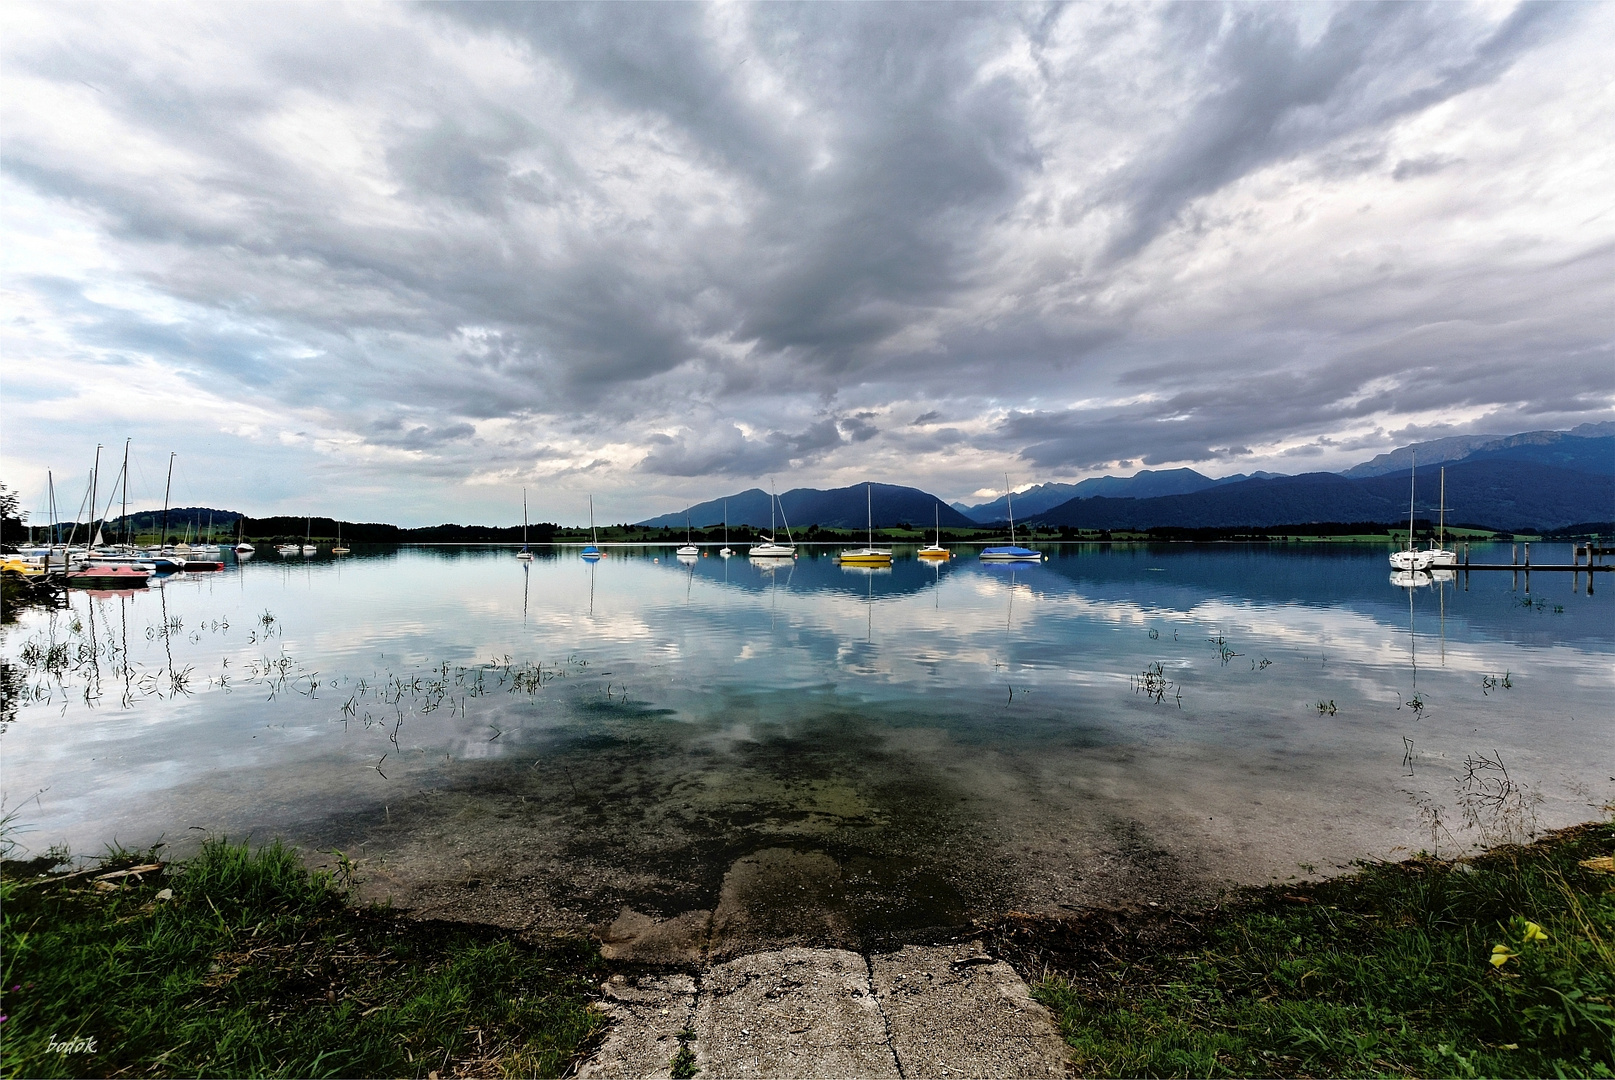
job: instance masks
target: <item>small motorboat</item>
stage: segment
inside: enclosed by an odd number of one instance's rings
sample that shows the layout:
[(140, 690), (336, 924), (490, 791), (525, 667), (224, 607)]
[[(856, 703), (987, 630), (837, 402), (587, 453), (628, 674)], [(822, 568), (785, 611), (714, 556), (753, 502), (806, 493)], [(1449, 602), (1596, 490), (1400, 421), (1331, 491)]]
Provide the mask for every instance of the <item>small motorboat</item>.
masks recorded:
[(216, 560), (187, 558), (180, 567), (186, 572), (219, 572), (224, 570), (224, 562)]

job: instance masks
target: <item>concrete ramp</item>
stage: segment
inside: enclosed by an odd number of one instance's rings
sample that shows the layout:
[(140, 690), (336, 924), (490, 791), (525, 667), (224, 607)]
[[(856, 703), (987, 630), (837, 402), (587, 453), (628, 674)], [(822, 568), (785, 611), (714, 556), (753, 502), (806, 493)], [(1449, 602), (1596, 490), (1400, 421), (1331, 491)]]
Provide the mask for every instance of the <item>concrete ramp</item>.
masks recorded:
[(1066, 1048), (1046, 1010), (1031, 999), (1026, 985), (1007, 964), (986, 955), (976, 945), (909, 946), (896, 953), (865, 956), (845, 950), (795, 948), (750, 954), (710, 968), (695, 979), (685, 976), (615, 977), (603, 987), (603, 1009), (615, 1022), (602, 1046), (580, 1075), (597, 1078), (670, 1077), (679, 1055), (704, 1080), (739, 1078), (880, 1077), (1061, 1077), (1067, 1072)]

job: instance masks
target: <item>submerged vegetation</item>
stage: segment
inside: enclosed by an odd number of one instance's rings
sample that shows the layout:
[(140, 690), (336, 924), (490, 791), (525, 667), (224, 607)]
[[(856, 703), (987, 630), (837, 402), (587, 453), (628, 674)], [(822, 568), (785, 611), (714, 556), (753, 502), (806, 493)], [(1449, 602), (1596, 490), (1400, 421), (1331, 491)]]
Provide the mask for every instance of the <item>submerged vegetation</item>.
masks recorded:
[(1606, 822), (1573, 828), (1535, 842), (1453, 862), (1421, 857), (1402, 864), (1366, 864), (1353, 874), (1325, 882), (1257, 889), (1203, 916), (1125, 917), (1111, 913), (1057, 922), (1026, 918), (1002, 928), (1000, 947), (1044, 979), (1036, 994), (1056, 1012), (1080, 1075), (1215, 1076), (1417, 1075), (1422, 1076), (1615, 1076), (1615, 825)]
[(154, 853), (113, 852), (92, 869), (60, 874), (55, 857), (3, 864), (0, 887), (3, 910), (4, 981), (0, 1023), (4, 1075), (37, 1077), (127, 1074), (297, 1076), (561, 1075), (585, 1053), (604, 1020), (588, 1008), (599, 959), (592, 945), (575, 940), (524, 941), (492, 929), (405, 920), (381, 908), (350, 905), (345, 859), (334, 872), (309, 872), (295, 852), (277, 843), (258, 849), (212, 840), (191, 860), (164, 866)]

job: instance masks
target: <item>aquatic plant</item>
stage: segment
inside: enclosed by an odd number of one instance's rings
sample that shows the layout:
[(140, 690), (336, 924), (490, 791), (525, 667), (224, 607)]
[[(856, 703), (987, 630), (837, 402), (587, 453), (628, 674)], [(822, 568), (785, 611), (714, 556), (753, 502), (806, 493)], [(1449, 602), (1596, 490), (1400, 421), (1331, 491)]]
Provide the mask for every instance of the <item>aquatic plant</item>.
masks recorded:
[(1157, 661), (1147, 666), (1142, 672), (1131, 677), (1131, 683), (1136, 694), (1142, 694), (1156, 703), (1162, 702), (1167, 694), (1173, 694), (1178, 707), (1182, 708), (1181, 691), (1174, 682), (1166, 677), (1161, 662)]

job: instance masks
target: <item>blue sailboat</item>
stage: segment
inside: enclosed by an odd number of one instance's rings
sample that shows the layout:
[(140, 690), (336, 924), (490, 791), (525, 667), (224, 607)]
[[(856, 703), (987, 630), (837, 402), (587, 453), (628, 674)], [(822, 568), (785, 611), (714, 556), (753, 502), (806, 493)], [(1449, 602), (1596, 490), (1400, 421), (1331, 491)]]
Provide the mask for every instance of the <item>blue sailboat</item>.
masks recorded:
[(589, 505), (590, 525), (592, 542), (582, 548), (581, 557), (586, 560), (595, 561), (602, 557), (603, 551), (599, 548), (597, 534), (595, 527), (591, 493), (589, 497)]
[(1006, 496), (1010, 529), (1010, 544), (1006, 546), (999, 546), (984, 548), (979, 556), (982, 561), (991, 562), (1040, 562), (1044, 559), (1042, 553), (1015, 544), (1012, 493), (1006, 474)]

